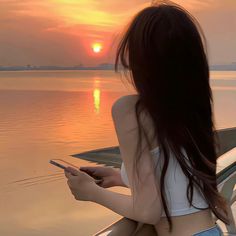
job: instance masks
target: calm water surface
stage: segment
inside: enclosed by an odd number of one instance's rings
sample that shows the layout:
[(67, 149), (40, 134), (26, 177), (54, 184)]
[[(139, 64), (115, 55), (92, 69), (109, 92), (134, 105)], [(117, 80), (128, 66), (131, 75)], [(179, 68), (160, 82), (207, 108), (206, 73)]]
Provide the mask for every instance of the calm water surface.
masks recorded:
[[(0, 160), (0, 235), (32, 236), (37, 235), (58, 235), (83, 236), (90, 235), (121, 217), (119, 215), (103, 207), (91, 202), (79, 202), (74, 200), (67, 187), (62, 172), (55, 167), (49, 165), (48, 161), (52, 158), (61, 158), (79, 165), (95, 165), (69, 156), (73, 154), (92, 149), (116, 145), (118, 144), (111, 117), (111, 106), (116, 99), (126, 94), (135, 93), (132, 88), (123, 84), (121, 78), (111, 71), (29, 71), (25, 72), (0, 72), (0, 145), (1, 149)], [(236, 72), (211, 72), (211, 83), (215, 102), (214, 109), (217, 128), (223, 128), (236, 126)], [(114, 191), (129, 193), (126, 189), (116, 187)]]

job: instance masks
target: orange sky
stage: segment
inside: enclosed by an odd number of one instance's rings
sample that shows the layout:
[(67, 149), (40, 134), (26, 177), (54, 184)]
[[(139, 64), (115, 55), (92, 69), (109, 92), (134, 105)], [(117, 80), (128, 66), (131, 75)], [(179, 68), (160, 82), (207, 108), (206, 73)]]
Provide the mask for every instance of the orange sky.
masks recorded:
[[(105, 62), (113, 62), (115, 48), (119, 32), (121, 32), (125, 23), (139, 10), (149, 5), (151, 1), (139, 0), (31, 0), (0, 0), (0, 65), (24, 65), (28, 64), (35, 65), (64, 65), (68, 66), (82, 64), (87, 65), (94, 65)], [(211, 63), (228, 63), (236, 60), (236, 0), (176, 0), (176, 2), (181, 4), (193, 13), (201, 23), (207, 37), (208, 41)], [(91, 48), (92, 43), (102, 43), (102, 49), (101, 53), (94, 53)]]

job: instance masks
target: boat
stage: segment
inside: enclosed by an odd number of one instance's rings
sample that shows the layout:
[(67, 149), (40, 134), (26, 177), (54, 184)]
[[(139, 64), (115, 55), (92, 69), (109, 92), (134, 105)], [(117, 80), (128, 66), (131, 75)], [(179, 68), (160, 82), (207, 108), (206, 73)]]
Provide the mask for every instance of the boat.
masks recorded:
[[(236, 202), (236, 191), (235, 187), (236, 183), (236, 127), (232, 127), (234, 128), (220, 129), (215, 131), (219, 141), (219, 146), (217, 150), (217, 183), (219, 192), (227, 199), (231, 221), (231, 225), (226, 225), (226, 232), (224, 232), (224, 236), (236, 235), (236, 225), (235, 220), (233, 214), (234, 209), (232, 204)], [(112, 146), (88, 151), (76, 154), (70, 155), (93, 163), (102, 164), (106, 166), (111, 166), (115, 168), (120, 168), (122, 161), (120, 154), (119, 146)], [(120, 219), (93, 235), (93, 236), (120, 235), (125, 235), (127, 222), (127, 221), (131, 220), (124, 217), (121, 217)], [(153, 228), (153, 233), (148, 233), (151, 236), (156, 234)], [(154, 227), (150, 225), (150, 227)]]

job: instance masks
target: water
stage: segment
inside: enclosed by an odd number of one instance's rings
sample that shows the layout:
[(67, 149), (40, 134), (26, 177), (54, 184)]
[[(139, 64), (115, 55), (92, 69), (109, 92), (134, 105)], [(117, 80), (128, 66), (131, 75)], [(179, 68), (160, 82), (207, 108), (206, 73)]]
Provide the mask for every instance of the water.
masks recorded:
[[(69, 156), (73, 154), (92, 149), (117, 145), (118, 143), (111, 117), (111, 107), (114, 101), (121, 96), (134, 92), (131, 87), (126, 87), (118, 76), (111, 71), (29, 71), (25, 72), (0, 72), (0, 145), (1, 149), (0, 160), (0, 235), (30, 236), (39, 235), (90, 235), (121, 217), (115, 213), (94, 203), (75, 201), (68, 189), (62, 171), (47, 163), (51, 158), (61, 158), (79, 165), (95, 165)], [(236, 72), (212, 72), (211, 79), (215, 103), (214, 107), (217, 127), (223, 128), (236, 126), (236, 111), (235, 107), (236, 95)], [(129, 191), (119, 187), (112, 189), (124, 193)]]

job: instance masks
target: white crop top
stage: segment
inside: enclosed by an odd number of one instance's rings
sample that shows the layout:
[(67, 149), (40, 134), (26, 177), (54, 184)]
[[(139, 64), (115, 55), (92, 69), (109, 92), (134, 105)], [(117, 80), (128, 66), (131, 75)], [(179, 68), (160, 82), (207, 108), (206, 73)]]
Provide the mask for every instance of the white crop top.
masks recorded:
[[(176, 216), (185, 215), (199, 211), (201, 210), (188, 205), (190, 205), (187, 198), (187, 189), (188, 181), (176, 159), (174, 158), (172, 153), (170, 153), (170, 158), (169, 163), (165, 177), (165, 184), (166, 198), (168, 208), (171, 216)], [(193, 205), (200, 208), (208, 208), (209, 206), (205, 200), (204, 196), (194, 186), (193, 195)], [(150, 151), (154, 159), (154, 164), (157, 165), (157, 176), (160, 180), (161, 169), (163, 158), (163, 153), (161, 156), (160, 153), (159, 146)], [(124, 183), (129, 187), (129, 183), (127, 175), (124, 164), (122, 161), (121, 170), (121, 177)], [(183, 150), (183, 154), (187, 157), (185, 150), (181, 149)], [(162, 217), (166, 216), (163, 209)], [(158, 165), (157, 163), (158, 160)]]

